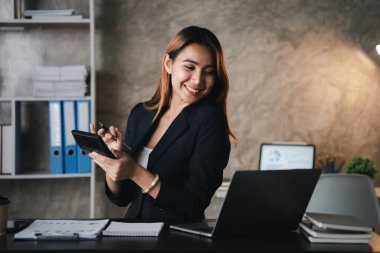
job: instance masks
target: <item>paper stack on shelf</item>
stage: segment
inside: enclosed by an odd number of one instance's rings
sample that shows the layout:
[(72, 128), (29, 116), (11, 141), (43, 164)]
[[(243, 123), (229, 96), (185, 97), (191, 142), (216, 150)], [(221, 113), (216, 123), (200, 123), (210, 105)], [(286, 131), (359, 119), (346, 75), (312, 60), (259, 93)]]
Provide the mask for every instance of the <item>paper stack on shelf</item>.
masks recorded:
[(84, 19), (82, 15), (75, 15), (75, 10), (73, 9), (59, 9), (55, 10), (25, 10), (24, 12), (24, 16), (25, 18), (29, 18), (37, 20), (53, 20), (51, 21), (58, 20), (67, 21)]
[(84, 65), (75, 65), (73, 66), (64, 66), (60, 67), (56, 66), (40, 66), (36, 67), (35, 71), (34, 86), (34, 97), (81, 97), (85, 96), (87, 86), (85, 81), (87, 77), (88, 71)]
[(60, 74), (61, 80), (70, 81), (85, 81), (86, 79), (87, 74), (87, 70), (85, 66), (83, 65), (74, 66), (76, 65), (72, 66), (64, 66), (60, 68)]
[(365, 225), (358, 219), (352, 216), (344, 215), (331, 214), (319, 213), (305, 213), (305, 220), (300, 224), (300, 228), (301, 232), (305, 235), (308, 240), (313, 243), (344, 243), (349, 244), (353, 243), (358, 244), (362, 243), (367, 244), (370, 240), (372, 236), (372, 228)]

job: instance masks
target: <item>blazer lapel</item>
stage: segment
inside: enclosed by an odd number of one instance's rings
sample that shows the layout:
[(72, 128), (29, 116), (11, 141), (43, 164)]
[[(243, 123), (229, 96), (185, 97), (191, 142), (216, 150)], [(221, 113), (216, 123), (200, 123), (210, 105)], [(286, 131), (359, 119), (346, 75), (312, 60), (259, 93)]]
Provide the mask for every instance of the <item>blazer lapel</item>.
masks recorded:
[(138, 151), (146, 137), (148, 133), (151, 129), (153, 125), (153, 123), (152, 122), (155, 115), (156, 111), (151, 111), (145, 118), (141, 119), (140, 124), (139, 122), (138, 129), (136, 135), (132, 144), (132, 148), (131, 155), (132, 155), (137, 151)]
[(188, 126), (188, 122), (187, 117), (185, 112), (181, 112), (178, 116), (172, 123), (165, 133), (159, 141), (156, 146), (153, 150), (149, 157), (148, 166), (146, 166), (150, 169), (153, 165), (156, 160), (163, 154), (173, 141), (174, 141), (186, 130)]

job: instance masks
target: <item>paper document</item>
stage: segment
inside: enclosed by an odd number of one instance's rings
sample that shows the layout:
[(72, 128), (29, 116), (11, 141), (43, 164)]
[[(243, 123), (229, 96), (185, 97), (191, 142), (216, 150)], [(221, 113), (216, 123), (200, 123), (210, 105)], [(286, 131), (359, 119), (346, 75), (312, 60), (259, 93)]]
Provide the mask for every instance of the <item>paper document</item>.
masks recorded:
[(107, 218), (102, 220), (35, 220), (33, 223), (23, 230), (15, 234), (14, 237), (16, 239), (27, 240), (42, 239), (53, 239), (57, 238), (62, 239), (75, 239), (73, 238), (95, 239), (102, 231), (107, 224), (109, 220)]

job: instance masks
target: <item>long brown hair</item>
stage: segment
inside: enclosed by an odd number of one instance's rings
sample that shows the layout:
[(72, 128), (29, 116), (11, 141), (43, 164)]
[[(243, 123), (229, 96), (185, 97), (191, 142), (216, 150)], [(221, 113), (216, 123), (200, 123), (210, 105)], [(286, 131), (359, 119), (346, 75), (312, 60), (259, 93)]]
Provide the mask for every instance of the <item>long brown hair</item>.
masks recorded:
[[(209, 47), (212, 51), (216, 61), (216, 79), (212, 91), (207, 97), (211, 101), (222, 110), (227, 119), (226, 101), (229, 89), (229, 80), (225, 64), (222, 48), (219, 41), (215, 35), (208, 29), (195, 26), (190, 26), (183, 29), (171, 39), (164, 53), (169, 55), (170, 59), (174, 60), (179, 53), (187, 46), (194, 43)], [(160, 77), (157, 89), (153, 97), (145, 103), (145, 107), (150, 110), (154, 110), (157, 109), (156, 117), (161, 113), (163, 109), (169, 106), (172, 94), (171, 77), (165, 69), (163, 60), (160, 69)], [(237, 139), (233, 133), (228, 124), (228, 133), (236, 143)]]

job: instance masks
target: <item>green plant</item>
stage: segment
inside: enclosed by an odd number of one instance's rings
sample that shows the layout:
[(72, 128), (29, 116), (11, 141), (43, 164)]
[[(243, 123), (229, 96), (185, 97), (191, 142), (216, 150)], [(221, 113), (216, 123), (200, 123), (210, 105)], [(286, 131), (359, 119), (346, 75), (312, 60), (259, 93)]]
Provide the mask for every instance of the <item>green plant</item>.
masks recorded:
[(355, 156), (357, 157), (354, 157), (349, 161), (347, 165), (347, 169), (346, 173), (350, 173), (363, 174), (368, 176), (372, 179), (375, 179), (375, 174), (376, 176), (377, 170), (375, 164), (372, 160), (366, 159), (359, 156)]

